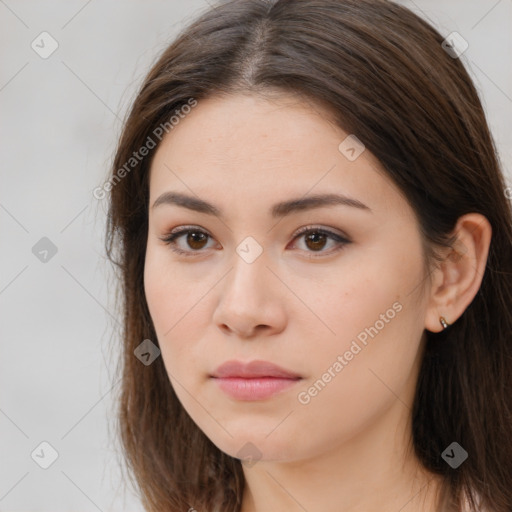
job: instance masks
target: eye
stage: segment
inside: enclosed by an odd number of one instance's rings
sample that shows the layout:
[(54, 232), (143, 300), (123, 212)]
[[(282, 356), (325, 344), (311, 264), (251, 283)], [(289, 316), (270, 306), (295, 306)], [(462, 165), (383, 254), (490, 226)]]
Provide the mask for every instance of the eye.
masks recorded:
[[(347, 238), (331, 231), (326, 229), (313, 226), (307, 226), (301, 229), (294, 235), (294, 240), (304, 237), (304, 244), (309, 251), (310, 252), (316, 253), (320, 252), (322, 256), (312, 255), (308, 257), (313, 258), (322, 257), (326, 253), (329, 255), (339, 251), (347, 244), (352, 243)], [(329, 239), (333, 242), (335, 249), (330, 251), (325, 251), (323, 250)]]
[[(352, 243), (347, 238), (326, 229), (312, 226), (306, 226), (294, 235), (293, 241), (294, 241), (304, 236), (305, 252), (321, 253), (322, 255), (325, 253), (331, 254), (340, 250), (347, 244)], [(210, 235), (202, 229), (191, 226), (189, 227), (182, 227), (171, 232), (160, 239), (171, 247), (172, 251), (185, 256), (194, 256), (199, 255), (206, 246)], [(177, 241), (186, 235), (185, 240), (188, 247), (194, 250), (189, 250), (179, 247)], [(334, 243), (335, 249), (330, 251), (323, 251), (329, 239)], [(313, 255), (309, 258), (315, 258), (320, 256)]]
[[(172, 231), (167, 235), (160, 239), (169, 245), (174, 252), (186, 256), (195, 256), (194, 252), (197, 253), (205, 247), (205, 243), (210, 235), (206, 232), (200, 229), (193, 227), (184, 227)], [(189, 251), (178, 247), (177, 240), (183, 237), (186, 233), (186, 241), (187, 245), (195, 250)]]

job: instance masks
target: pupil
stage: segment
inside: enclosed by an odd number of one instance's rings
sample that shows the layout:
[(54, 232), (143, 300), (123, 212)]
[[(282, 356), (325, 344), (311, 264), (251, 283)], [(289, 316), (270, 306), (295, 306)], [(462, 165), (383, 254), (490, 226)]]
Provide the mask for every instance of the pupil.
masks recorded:
[[(188, 234), (188, 239), (187, 241), (192, 248), (200, 249), (202, 246), (200, 241), (198, 242), (197, 238), (199, 238), (203, 237), (203, 243), (204, 241), (205, 235), (202, 233), (192, 232)], [(194, 244), (199, 243), (199, 247), (198, 247)]]
[[(313, 243), (313, 247), (308, 246), (309, 248), (316, 249), (322, 249), (324, 245), (325, 241), (326, 235), (321, 233), (311, 233), (313, 234), (309, 234), (306, 238), (306, 243), (307, 245), (309, 241)], [(320, 241), (320, 245), (316, 245), (319, 243)], [(320, 240), (317, 239), (320, 238)]]

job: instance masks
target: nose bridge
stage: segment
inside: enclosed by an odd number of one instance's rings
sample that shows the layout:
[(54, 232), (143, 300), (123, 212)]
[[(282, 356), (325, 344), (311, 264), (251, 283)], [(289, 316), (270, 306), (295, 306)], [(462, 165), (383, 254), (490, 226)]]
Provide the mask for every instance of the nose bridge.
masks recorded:
[(287, 321), (286, 302), (282, 300), (284, 291), (281, 284), (272, 271), (272, 250), (263, 246), (266, 241), (265, 234), (258, 232), (257, 236), (259, 240), (250, 235), (246, 235), (235, 247), (229, 261), (230, 269), (219, 291), (219, 296), (213, 319), (214, 323), (225, 332), (232, 332), (243, 338), (252, 338), (261, 332), (271, 335), (279, 333), (286, 327)]
[(284, 316), (278, 303), (274, 302), (275, 298), (270, 296), (275, 292), (269, 285), (269, 279), (275, 278), (267, 267), (269, 261), (263, 247), (254, 240), (245, 239), (235, 248), (235, 252), (232, 256), (232, 265), (220, 290), (220, 297), (214, 315), (214, 322), (223, 329), (228, 329), (244, 337), (254, 334), (257, 327), (262, 326), (272, 327), (271, 332), (282, 327)]
[(263, 246), (250, 235), (241, 241), (236, 248), (233, 257), (233, 266), (228, 279), (228, 288), (227, 293), (234, 293), (234, 299), (245, 302), (258, 302), (257, 298), (265, 288), (265, 284), (268, 278), (266, 274), (270, 273), (267, 267), (268, 263), (268, 252), (264, 250)]

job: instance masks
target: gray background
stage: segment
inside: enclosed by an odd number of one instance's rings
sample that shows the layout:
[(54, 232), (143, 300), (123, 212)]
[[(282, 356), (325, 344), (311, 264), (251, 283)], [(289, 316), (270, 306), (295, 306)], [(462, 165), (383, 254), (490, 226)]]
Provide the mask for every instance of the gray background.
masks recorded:
[[(132, 491), (124, 489), (118, 448), (113, 435), (114, 421), (112, 411), (117, 385), (115, 337), (120, 316), (115, 307), (111, 274), (103, 252), (105, 201), (95, 199), (91, 192), (104, 181), (127, 108), (150, 65), (178, 31), (208, 5), (205, 1), (115, 1), (110, 0), (34, 1), (0, 0), (0, 163), (0, 225), (1, 229), (0, 274), (0, 511), (108, 511), (143, 510)], [(510, 186), (512, 147), (512, 41), (512, 0), (420, 0), (401, 2), (433, 23), (445, 35), (457, 30), (470, 44), (462, 58), (478, 87)], [(30, 45), (45, 30), (58, 42), (58, 49), (45, 60)], [(37, 447), (35, 459), (50, 461), (48, 448), (37, 448), (45, 440), (58, 451), (58, 458), (47, 470), (39, 467), (30, 455)], [(58, 249), (56, 255), (35, 254), (31, 249), (44, 236)]]

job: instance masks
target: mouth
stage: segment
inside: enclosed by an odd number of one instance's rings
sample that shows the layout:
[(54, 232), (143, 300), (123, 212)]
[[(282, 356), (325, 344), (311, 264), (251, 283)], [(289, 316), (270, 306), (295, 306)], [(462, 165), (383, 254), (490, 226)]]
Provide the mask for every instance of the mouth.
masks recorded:
[(229, 361), (216, 368), (218, 369), (209, 377), (214, 380), (222, 391), (234, 399), (247, 401), (262, 400), (267, 399), (292, 387), (303, 379), (299, 374), (285, 369), (267, 361), (253, 361), (249, 363), (245, 363), (238, 361)]

